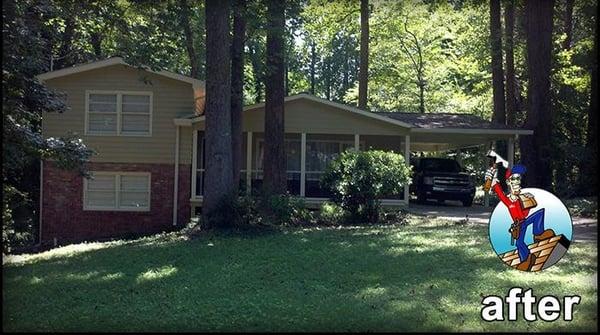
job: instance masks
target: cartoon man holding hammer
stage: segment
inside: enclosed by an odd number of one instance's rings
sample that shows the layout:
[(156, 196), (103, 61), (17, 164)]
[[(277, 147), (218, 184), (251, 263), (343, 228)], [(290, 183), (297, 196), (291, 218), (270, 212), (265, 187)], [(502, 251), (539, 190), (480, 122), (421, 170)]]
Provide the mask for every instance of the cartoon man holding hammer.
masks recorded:
[[(543, 208), (530, 214), (530, 210), (538, 205), (532, 193), (521, 193), (521, 177), (526, 171), (525, 166), (517, 164), (508, 170), (508, 162), (502, 158), (491, 149), (487, 156), (495, 160), (485, 174), (485, 180), (484, 191), (488, 193), (491, 188), (502, 203), (506, 206), (513, 221), (510, 227), (509, 231), (511, 235), (511, 243), (515, 240), (520, 262), (516, 269), (528, 271), (535, 262), (535, 255), (531, 254), (525, 240), (525, 235), (529, 224), (533, 227), (534, 242), (546, 239), (556, 235), (552, 229), (544, 230), (544, 215), (545, 211)], [(506, 169), (505, 178), (510, 191), (506, 196), (497, 178), (496, 163), (501, 163)]]

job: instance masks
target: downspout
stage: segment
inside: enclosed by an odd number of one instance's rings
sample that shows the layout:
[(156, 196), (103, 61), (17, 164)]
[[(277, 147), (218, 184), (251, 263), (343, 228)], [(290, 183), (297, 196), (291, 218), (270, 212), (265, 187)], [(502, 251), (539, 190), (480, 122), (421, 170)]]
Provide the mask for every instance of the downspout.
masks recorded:
[(176, 124), (175, 154), (174, 171), (174, 178), (173, 201), (173, 226), (177, 226), (177, 219), (178, 197), (178, 190), (179, 168), (179, 150), (180, 130), (180, 126)]

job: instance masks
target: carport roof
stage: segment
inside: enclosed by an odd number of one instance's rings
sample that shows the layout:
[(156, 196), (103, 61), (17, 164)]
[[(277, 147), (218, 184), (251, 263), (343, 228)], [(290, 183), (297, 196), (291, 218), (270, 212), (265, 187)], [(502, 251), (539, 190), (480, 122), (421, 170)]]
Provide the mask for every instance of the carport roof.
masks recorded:
[(516, 129), (508, 126), (487, 121), (477, 116), (469, 114), (447, 113), (421, 113), (399, 112), (376, 112), (376, 114), (407, 123), (416, 128), (432, 129), (437, 128), (452, 128), (475, 129)]

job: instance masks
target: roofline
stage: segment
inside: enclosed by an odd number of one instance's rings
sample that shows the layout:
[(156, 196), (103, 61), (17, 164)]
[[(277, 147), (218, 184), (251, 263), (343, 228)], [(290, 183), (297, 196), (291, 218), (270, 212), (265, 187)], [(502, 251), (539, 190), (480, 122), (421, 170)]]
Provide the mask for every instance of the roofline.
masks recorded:
[(500, 129), (478, 128), (411, 128), (410, 133), (446, 133), (450, 134), (454, 133), (475, 134), (485, 134), (508, 135), (531, 135), (535, 132), (533, 130), (525, 129)]
[[(37, 80), (44, 81), (60, 77), (83, 72), (101, 68), (114, 65), (124, 65), (136, 68), (135, 67), (127, 63), (120, 57), (112, 57), (107, 59), (88, 63), (74, 66), (44, 73), (36, 76)], [(164, 70), (156, 71), (151, 70), (148, 66), (142, 66), (143, 70), (159, 75), (172, 79), (192, 84), (193, 88), (205, 88), (205, 83), (203, 81), (176, 73)]]
[[(375, 114), (355, 107), (340, 103), (327, 100), (310, 94), (304, 93), (294, 95), (285, 97), (283, 103), (300, 99), (306, 99), (348, 111), (364, 116), (369, 117), (374, 119), (406, 128), (412, 128), (413, 126), (407, 123), (397, 120)], [(262, 102), (249, 106), (245, 106), (243, 110), (245, 111), (264, 107), (266, 102)]]

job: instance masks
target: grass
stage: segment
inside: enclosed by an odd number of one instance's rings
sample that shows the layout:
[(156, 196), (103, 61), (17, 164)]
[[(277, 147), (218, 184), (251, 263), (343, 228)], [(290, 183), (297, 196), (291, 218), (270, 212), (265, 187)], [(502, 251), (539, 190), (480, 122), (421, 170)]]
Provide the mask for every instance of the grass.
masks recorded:
[[(381, 226), (342, 228), (295, 229), (249, 237), (209, 235), (192, 241), (173, 234), (126, 242), (94, 243), (65, 247), (35, 255), (5, 258), (3, 277), (3, 327), (5, 331), (333, 331), (591, 331), (597, 330), (597, 249), (595, 243), (574, 243), (565, 257), (556, 265), (541, 273), (521, 273), (502, 264), (491, 249), (485, 226), (461, 225), (413, 216), (407, 226)], [(573, 322), (483, 322), (480, 317), (482, 295), (503, 295), (513, 286), (532, 288), (535, 295), (582, 295), (581, 304), (576, 306)]]

